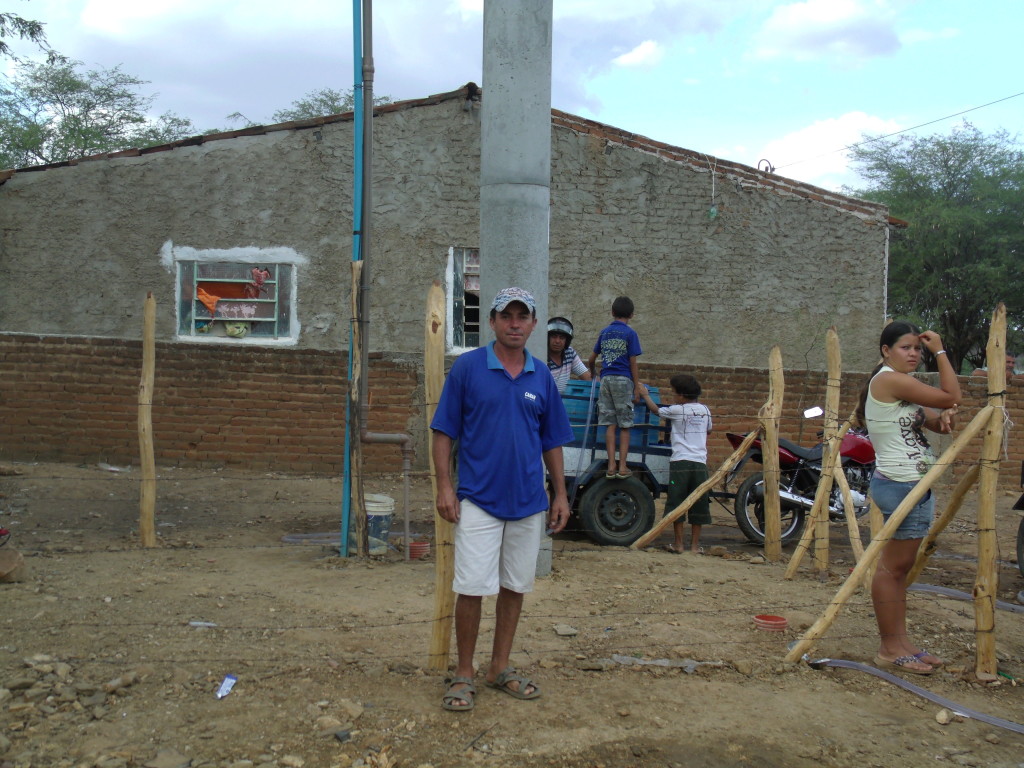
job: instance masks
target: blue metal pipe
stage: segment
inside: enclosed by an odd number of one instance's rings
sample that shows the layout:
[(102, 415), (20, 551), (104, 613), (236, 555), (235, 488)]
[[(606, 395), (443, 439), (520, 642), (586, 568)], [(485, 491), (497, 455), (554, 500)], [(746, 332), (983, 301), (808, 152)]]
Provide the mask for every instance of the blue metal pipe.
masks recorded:
[[(352, 261), (362, 260), (363, 177), (363, 72), (361, 0), (353, 0), (353, 94), (354, 104), (353, 127), (354, 158), (353, 173), (353, 224)], [(349, 552), (349, 535), (351, 524), (351, 424), (352, 408), (351, 399), (347, 396), (343, 468), (343, 487), (340, 557), (347, 557)], [(347, 379), (350, 393), (353, 381), (354, 365), (352, 354), (353, 346), (353, 325), (357, 318), (350, 318)]]

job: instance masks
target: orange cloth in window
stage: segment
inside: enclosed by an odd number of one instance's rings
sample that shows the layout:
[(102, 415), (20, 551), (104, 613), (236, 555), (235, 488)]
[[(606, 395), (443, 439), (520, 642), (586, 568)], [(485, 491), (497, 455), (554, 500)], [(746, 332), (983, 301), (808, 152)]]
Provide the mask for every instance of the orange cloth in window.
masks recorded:
[(215, 315), (217, 303), (223, 298), (245, 298), (246, 284), (239, 283), (213, 282), (203, 281), (196, 289), (196, 298), (210, 311), (211, 315)]
[(216, 311), (216, 306), (220, 297), (212, 295), (201, 287), (196, 287), (197, 299), (207, 308), (211, 315), (215, 315)]

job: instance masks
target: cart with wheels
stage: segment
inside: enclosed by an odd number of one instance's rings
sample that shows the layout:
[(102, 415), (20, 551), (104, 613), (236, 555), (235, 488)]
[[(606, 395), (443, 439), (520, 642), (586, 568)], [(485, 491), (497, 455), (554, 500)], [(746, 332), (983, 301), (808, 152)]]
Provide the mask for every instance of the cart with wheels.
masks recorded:
[[(608, 461), (605, 445), (605, 427), (597, 426), (597, 399), (600, 381), (570, 381), (562, 396), (574, 433), (574, 440), (563, 448), (565, 479), (573, 514), (577, 516), (582, 528), (591, 539), (600, 544), (628, 546), (653, 527), (655, 519), (655, 501), (667, 488), (671, 452), (666, 429), (661, 427), (657, 415), (649, 411), (643, 403), (636, 404), (627, 462), (631, 477), (606, 477)], [(659, 402), (658, 390), (652, 386), (649, 390), (653, 401)]]

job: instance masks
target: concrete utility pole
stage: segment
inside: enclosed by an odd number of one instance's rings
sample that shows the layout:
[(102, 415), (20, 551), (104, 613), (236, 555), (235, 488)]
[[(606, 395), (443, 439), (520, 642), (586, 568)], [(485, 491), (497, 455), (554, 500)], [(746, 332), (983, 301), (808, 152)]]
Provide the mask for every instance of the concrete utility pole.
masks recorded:
[(516, 285), (532, 292), (537, 301), (538, 329), (529, 340), (529, 350), (536, 356), (546, 360), (546, 334), (543, 329), (548, 317), (548, 290), (551, 142), (552, 0), (485, 0), (483, 26), (483, 100), (481, 112), (480, 244), (481, 254), (481, 343), (492, 339), (487, 318), (494, 295), (504, 287)]

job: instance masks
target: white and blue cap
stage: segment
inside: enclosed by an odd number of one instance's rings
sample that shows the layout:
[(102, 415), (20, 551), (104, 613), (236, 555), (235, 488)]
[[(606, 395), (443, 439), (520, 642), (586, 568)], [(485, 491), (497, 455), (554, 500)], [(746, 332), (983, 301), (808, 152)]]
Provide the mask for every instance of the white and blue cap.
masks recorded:
[(499, 312), (504, 311), (507, 306), (514, 302), (520, 302), (526, 305), (532, 314), (536, 312), (536, 303), (534, 298), (531, 293), (521, 288), (515, 287), (509, 287), (503, 289), (497, 293), (492, 304), (492, 309)]

